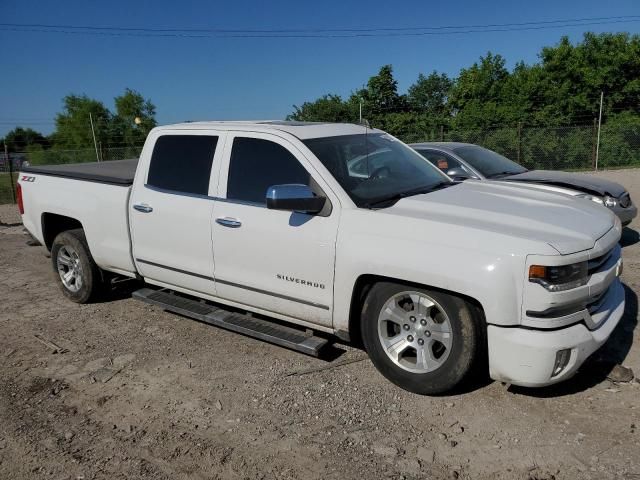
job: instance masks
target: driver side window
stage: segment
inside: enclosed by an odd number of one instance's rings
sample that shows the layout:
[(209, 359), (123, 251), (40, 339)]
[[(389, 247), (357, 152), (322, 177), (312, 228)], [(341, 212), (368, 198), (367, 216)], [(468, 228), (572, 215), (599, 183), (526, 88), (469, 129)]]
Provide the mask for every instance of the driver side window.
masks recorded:
[(438, 168), (445, 174), (450, 170), (454, 168), (460, 168), (466, 171), (467, 170), (459, 161), (452, 157), (444, 153), (438, 151), (424, 150), (420, 150), (419, 153), (427, 159), (431, 163)]
[(310, 184), (310, 178), (309, 174), (292, 153), (282, 146), (271, 141), (257, 138), (236, 137), (233, 142), (228, 175), (227, 190), (227, 199), (265, 205), (267, 189), (271, 186), (285, 184)]

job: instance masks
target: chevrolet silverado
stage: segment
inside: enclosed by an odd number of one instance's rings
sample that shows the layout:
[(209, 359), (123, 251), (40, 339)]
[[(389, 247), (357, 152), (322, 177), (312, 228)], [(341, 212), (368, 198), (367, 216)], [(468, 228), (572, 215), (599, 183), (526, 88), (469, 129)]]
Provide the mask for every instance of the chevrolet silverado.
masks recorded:
[[(65, 296), (80, 304), (94, 299), (116, 277), (138, 278), (146, 284), (132, 295), (166, 310), (316, 356), (333, 334), (344, 341), (362, 342), (374, 365), (385, 377), (406, 390), (426, 395), (450, 390), (488, 360), (489, 375), (496, 380), (531, 387), (549, 385), (569, 378), (611, 334), (624, 312), (624, 292), (621, 282), (620, 221), (613, 213), (591, 202), (514, 183), (483, 181), (454, 182), (408, 146), (382, 131), (348, 124), (259, 121), (253, 122), (198, 122), (158, 127), (150, 132), (139, 160), (22, 168), (19, 180), (19, 206), (26, 229), (50, 251), (53, 270)], [(370, 159), (387, 157), (378, 168)]]

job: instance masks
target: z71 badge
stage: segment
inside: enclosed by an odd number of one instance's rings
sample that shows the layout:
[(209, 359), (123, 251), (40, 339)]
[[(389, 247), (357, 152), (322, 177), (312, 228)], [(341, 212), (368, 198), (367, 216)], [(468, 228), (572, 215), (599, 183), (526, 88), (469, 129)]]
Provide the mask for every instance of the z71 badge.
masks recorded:
[(36, 177), (33, 176), (23, 175), (20, 180), (22, 182), (34, 182), (36, 178)]

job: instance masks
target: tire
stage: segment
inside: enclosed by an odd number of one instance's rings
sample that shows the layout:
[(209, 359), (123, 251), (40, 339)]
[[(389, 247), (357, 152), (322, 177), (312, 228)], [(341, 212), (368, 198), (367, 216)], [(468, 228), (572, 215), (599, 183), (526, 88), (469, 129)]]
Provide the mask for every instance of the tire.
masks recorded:
[(398, 386), (408, 391), (423, 395), (433, 395), (446, 392), (459, 385), (470, 371), (476, 360), (480, 360), (482, 350), (483, 326), (477, 309), (461, 298), (450, 294), (418, 287), (386, 282), (375, 284), (369, 292), (363, 304), (361, 319), (363, 343), (372, 362), (382, 375)]
[(83, 229), (75, 229), (63, 232), (57, 235), (52, 244), (51, 253), (52, 264), (57, 281), (64, 295), (72, 301), (80, 304), (87, 303), (98, 298), (103, 289), (103, 281), (100, 269), (95, 263), (90, 252)]

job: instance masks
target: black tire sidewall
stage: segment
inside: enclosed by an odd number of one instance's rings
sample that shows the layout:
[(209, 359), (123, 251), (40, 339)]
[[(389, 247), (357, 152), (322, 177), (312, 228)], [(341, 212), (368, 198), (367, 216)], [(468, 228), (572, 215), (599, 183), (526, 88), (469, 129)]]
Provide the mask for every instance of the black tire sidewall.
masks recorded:
[[(52, 244), (51, 253), (52, 264), (57, 281), (64, 295), (71, 300), (77, 303), (86, 303), (95, 299), (100, 282), (100, 275), (99, 270), (90, 253), (83, 230), (80, 229), (63, 232), (56, 236)], [(60, 248), (66, 245), (72, 247), (78, 254), (82, 268), (82, 286), (77, 292), (73, 292), (66, 288), (60, 277), (57, 266), (57, 259)]]
[[(475, 318), (475, 311), (461, 298), (444, 292), (413, 286), (385, 282), (376, 284), (369, 293), (362, 309), (362, 334), (365, 347), (376, 368), (388, 379), (405, 390), (420, 394), (438, 394), (451, 390), (463, 380), (472, 367), (478, 351), (479, 326)], [(445, 362), (435, 371), (420, 374), (407, 371), (395, 364), (387, 355), (380, 341), (378, 333), (378, 319), (381, 309), (392, 296), (404, 291), (416, 291), (428, 295), (444, 309), (450, 321), (453, 336), (451, 350)]]

